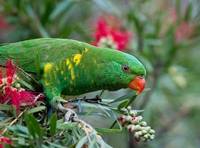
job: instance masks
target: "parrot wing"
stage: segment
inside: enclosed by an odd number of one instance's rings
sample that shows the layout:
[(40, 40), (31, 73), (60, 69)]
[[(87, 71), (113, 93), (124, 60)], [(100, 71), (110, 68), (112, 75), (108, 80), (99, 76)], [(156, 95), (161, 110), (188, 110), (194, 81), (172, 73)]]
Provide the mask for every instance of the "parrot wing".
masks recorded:
[[(23, 69), (28, 72), (37, 73), (38, 71), (41, 67), (43, 63), (50, 62), (56, 62), (61, 60), (67, 57), (71, 57), (72, 55), (77, 53), (81, 53), (84, 48), (83, 43), (77, 41), (64, 39), (43, 38), (39, 39), (36, 39), (18, 42), (16, 43), (11, 43), (4, 46), (0, 46), (0, 65), (4, 65), (6, 61), (6, 60), (11, 59), (19, 66)], [(89, 44), (84, 44), (87, 45)]]

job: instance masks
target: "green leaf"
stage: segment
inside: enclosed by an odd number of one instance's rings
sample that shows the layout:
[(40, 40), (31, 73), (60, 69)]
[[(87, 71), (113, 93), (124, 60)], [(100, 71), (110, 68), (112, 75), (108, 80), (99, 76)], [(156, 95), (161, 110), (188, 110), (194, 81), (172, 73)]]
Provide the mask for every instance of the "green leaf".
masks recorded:
[(50, 119), (50, 124), (49, 122), (50, 129), (50, 133), (53, 137), (55, 135), (56, 131), (57, 122), (57, 118), (56, 114), (53, 114)]
[(27, 128), (23, 126), (18, 124), (19, 125), (15, 125), (8, 128), (10, 131), (16, 132), (20, 133), (27, 134), (29, 133)]
[(26, 113), (31, 114), (42, 111), (46, 109), (46, 106), (39, 106), (34, 108), (33, 108), (28, 111), (28, 112)]
[(50, 14), (50, 19), (53, 20), (57, 18), (59, 16), (66, 11), (69, 11), (70, 7), (71, 9), (75, 1), (76, 2), (75, 0), (74, 0), (64, 0), (60, 2), (53, 11), (51, 15)]
[(124, 107), (126, 107), (130, 106), (137, 97), (137, 95), (135, 95), (131, 97), (128, 101), (129, 101), (127, 105)]
[(12, 106), (10, 105), (4, 104), (0, 104), (0, 110), (3, 111), (7, 111), (12, 110)]
[(26, 145), (26, 142), (24, 138), (18, 138), (18, 143), (21, 145)]
[(49, 146), (47, 147), (50, 148), (48, 147), (53, 148), (65, 148), (67, 147), (54, 143), (52, 143), (48, 141)]
[(87, 148), (94, 148), (98, 147), (96, 139), (94, 139), (89, 143), (89, 147)]
[(124, 100), (123, 102), (118, 105), (118, 110), (122, 110), (121, 109), (126, 107), (128, 105), (129, 101), (130, 100)]
[(192, 11), (192, 5), (191, 4), (187, 4), (189, 5), (187, 6), (184, 19), (187, 21), (189, 21), (191, 17)]
[(100, 139), (101, 140), (98, 140), (99, 145), (100, 143), (100, 147), (107, 148), (113, 148), (111, 146), (106, 143), (105, 142), (103, 139)]
[(131, 97), (136, 96), (135, 93), (136, 92), (131, 91), (131, 92), (126, 95), (125, 95), (114, 100), (108, 103), (110, 104), (123, 101), (124, 100), (129, 99)]
[(35, 27), (36, 27), (38, 32), (39, 32), (42, 37), (49, 37), (49, 35), (44, 26), (43, 27), (39, 19), (38, 18), (38, 17), (34, 11), (31, 5), (28, 5), (26, 8), (26, 12), (31, 19), (31, 21), (35, 23)]
[(30, 89), (31, 90), (35, 90), (34, 87), (22, 79), (20, 79), (15, 82), (18, 82), (26, 88)]
[(25, 121), (28, 128), (30, 134), (35, 138), (42, 138), (43, 133), (41, 128), (39, 124), (32, 114), (27, 114), (25, 117)]
[(8, 126), (13, 119), (13, 117), (9, 117), (5, 119), (4, 117), (1, 117), (1, 119), (3, 118), (2, 122), (1, 120), (0, 122), (0, 127), (1, 127), (5, 128), (3, 127)]
[(76, 146), (76, 148), (82, 148), (84, 144), (86, 144), (88, 141), (88, 137), (86, 136), (84, 137), (80, 140)]
[(96, 5), (100, 7), (103, 11), (117, 14), (118, 16), (120, 14), (117, 7), (116, 7), (114, 3), (109, 0), (92, 0), (95, 1), (93, 2), (97, 4)]
[(113, 129), (105, 128), (95, 128), (97, 132), (104, 134), (111, 133), (121, 133), (122, 131), (122, 129), (118, 128)]

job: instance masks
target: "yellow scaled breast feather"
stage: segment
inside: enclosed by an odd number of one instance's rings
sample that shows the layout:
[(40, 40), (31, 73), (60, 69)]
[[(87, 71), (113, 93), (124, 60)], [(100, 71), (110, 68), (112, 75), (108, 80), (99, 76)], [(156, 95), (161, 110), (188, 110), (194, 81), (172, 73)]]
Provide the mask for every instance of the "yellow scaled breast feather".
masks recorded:
[(82, 56), (82, 54), (75, 54), (73, 60), (73, 62), (76, 64), (74, 65), (78, 65), (80, 63)]
[(65, 62), (68, 67), (68, 69), (70, 72), (71, 76), (71, 80), (74, 80), (75, 78), (74, 66), (73, 64), (74, 62), (75, 66), (78, 66), (81, 62), (81, 60), (83, 56), (86, 52), (88, 52), (89, 49), (85, 48), (83, 52), (80, 54), (81, 53), (75, 54), (72, 59), (72, 60), (68, 58), (67, 58)]
[(52, 67), (53, 69), (53, 64), (49, 63), (47, 63), (46, 65), (45, 63), (44, 69), (44, 73), (49, 73), (47, 72), (51, 71)]
[(71, 80), (74, 80), (75, 78), (74, 68), (72, 63), (67, 57), (66, 62), (67, 67), (68, 65), (68, 69), (70, 72), (71, 76)]
[(80, 63), (82, 58), (84, 54), (88, 52), (89, 49), (87, 48), (85, 48), (83, 52), (81, 54), (79, 53), (80, 54), (75, 54), (73, 58), (73, 62), (74, 62), (76, 66), (80, 64), (78, 63)]
[[(44, 66), (44, 76), (47, 77), (48, 76), (50, 71), (52, 70), (53, 66), (53, 64), (51, 63), (46, 63)], [(46, 86), (50, 85), (49, 80), (50, 79), (45, 78), (45, 82), (44, 80)]]

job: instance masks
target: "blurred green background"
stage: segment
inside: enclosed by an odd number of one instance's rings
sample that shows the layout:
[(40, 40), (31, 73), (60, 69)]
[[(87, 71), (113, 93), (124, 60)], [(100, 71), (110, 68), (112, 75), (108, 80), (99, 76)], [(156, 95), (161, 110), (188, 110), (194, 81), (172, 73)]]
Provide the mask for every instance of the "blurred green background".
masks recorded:
[[(46, 37), (71, 38), (90, 43), (95, 40), (93, 35), (95, 31), (95, 24), (100, 16), (113, 16), (117, 18), (126, 30), (128, 30), (132, 35), (128, 48), (124, 51), (135, 55), (140, 58), (146, 66), (148, 71), (146, 91), (136, 99), (133, 105), (135, 109), (144, 109), (144, 117), (148, 124), (152, 126), (156, 132), (156, 136), (153, 141), (145, 143), (137, 143), (130, 137), (126, 134), (111, 134), (106, 136), (105, 140), (114, 147), (119, 148), (123, 148), (127, 147), (134, 148), (144, 147), (157, 148), (163, 147), (178, 148), (189, 148), (200, 147), (200, 97), (200, 68), (199, 64), (200, 52), (200, 0), (42, 0), (0, 0), (0, 43), (14, 42), (33, 38)], [(97, 117), (96, 122), (100, 122)], [(111, 98), (113, 94), (109, 94)], [(119, 92), (114, 96), (119, 95)]]

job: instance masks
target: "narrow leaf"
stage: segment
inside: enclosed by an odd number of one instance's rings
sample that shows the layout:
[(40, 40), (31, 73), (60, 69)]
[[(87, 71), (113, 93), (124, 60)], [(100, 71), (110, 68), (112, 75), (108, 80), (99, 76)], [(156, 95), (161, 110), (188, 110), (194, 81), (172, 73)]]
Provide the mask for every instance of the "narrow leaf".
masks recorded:
[(50, 119), (50, 124), (49, 122), (50, 126), (50, 133), (53, 137), (55, 135), (56, 131), (57, 122), (57, 118), (56, 114), (53, 114)]
[(38, 122), (33, 116), (32, 114), (27, 114), (25, 118), (25, 121), (27, 125), (29, 131), (32, 136), (36, 138), (36, 137), (41, 138), (43, 134), (42, 130)]
[(46, 106), (38, 106), (40, 107), (36, 107), (31, 109), (26, 113), (31, 114), (42, 111), (46, 109)]

